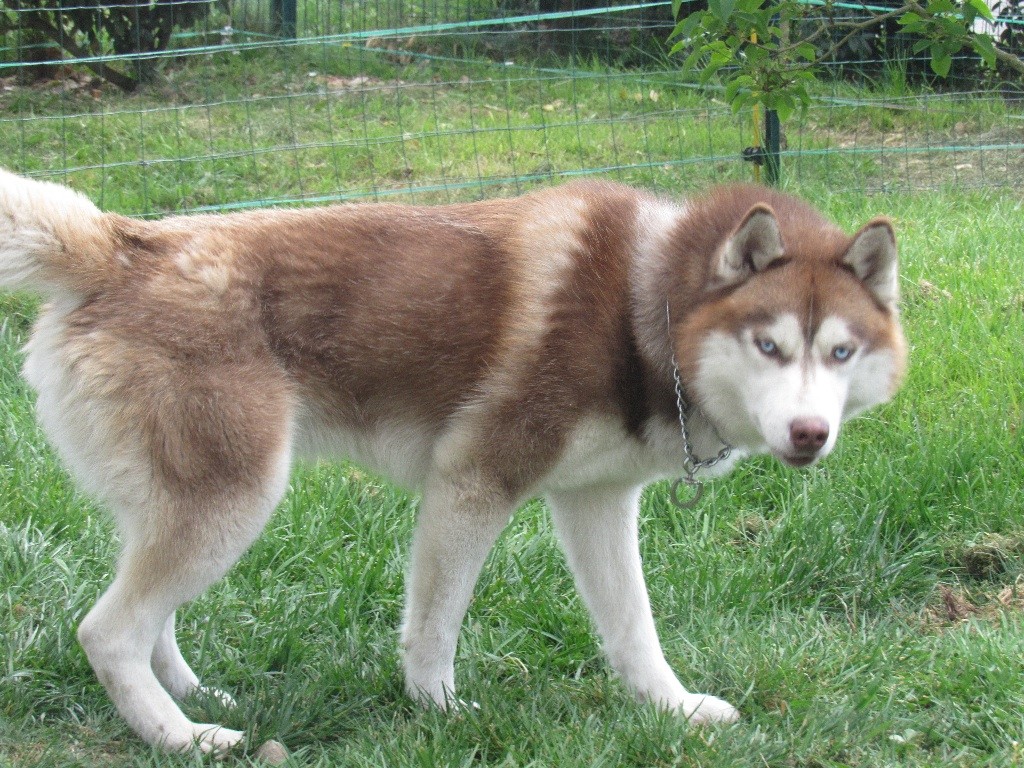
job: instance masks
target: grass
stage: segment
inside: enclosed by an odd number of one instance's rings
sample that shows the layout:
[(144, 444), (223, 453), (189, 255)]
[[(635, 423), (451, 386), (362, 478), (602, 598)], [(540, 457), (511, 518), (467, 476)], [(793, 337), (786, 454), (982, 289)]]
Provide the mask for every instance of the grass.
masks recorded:
[[(576, 174), (600, 172), (627, 181), (665, 189), (693, 188), (724, 179), (750, 179), (750, 166), (739, 158), (742, 149), (754, 143), (750, 114), (733, 115), (726, 105), (686, 88), (667, 61), (659, 71), (640, 72), (581, 65), (571, 69), (536, 69), (526, 64), (454, 60), (437, 54), (428, 40), (390, 51), (383, 40), (372, 47), (307, 44), (283, 51), (228, 51), (165, 65), (161, 84), (128, 96), (74, 77), (28, 87), (9, 77), (0, 91), (0, 158), (19, 171), (59, 177), (94, 195), (105, 208), (140, 215), (270, 203), (391, 197), (433, 202), (511, 193)], [(1020, 140), (1021, 106), (990, 95), (873, 94), (845, 85), (823, 87), (808, 114), (786, 126), (785, 176), (799, 183), (842, 189), (906, 191), (956, 182), (962, 186), (1011, 184), (1024, 170)]]
[[(363, 765), (1002, 766), (1020, 763), (1024, 680), (1024, 598), (1021, 594), (1022, 420), (1024, 281), (1015, 259), (1021, 201), (1013, 195), (952, 192), (873, 198), (837, 193), (822, 202), (848, 228), (880, 209), (896, 218), (904, 256), (905, 316), (914, 356), (908, 385), (894, 403), (850, 424), (837, 452), (821, 467), (800, 473), (758, 458), (714, 486), (696, 514), (670, 509), (664, 487), (653, 487), (644, 498), (643, 553), (666, 653), (689, 686), (737, 701), (745, 717), (735, 727), (698, 730), (632, 702), (607, 671), (540, 504), (519, 512), (487, 565), (464, 628), (457, 669), (462, 694), (480, 702), (482, 709), (451, 718), (417, 709), (403, 697), (395, 635), (414, 500), (352, 467), (320, 465), (301, 469), (267, 531), (231, 574), (183, 612), (180, 633), (184, 650), (204, 677), (238, 694), (239, 708), (229, 713), (196, 701), (189, 710), (288, 744), (295, 766)], [(32, 420), (30, 396), (15, 370), (35, 305), (18, 296), (4, 300), (0, 397), (3, 401), (0, 534), (0, 765), (191, 765), (199, 758), (158, 755), (136, 741), (116, 716), (74, 641), (73, 628), (109, 580), (115, 549), (105, 517), (70, 488)], [(995, 553), (981, 572), (970, 565), (984, 548)]]
[[(1018, 161), (1010, 152), (941, 155), (962, 168), (915, 165), (917, 147), (939, 137), (966, 144), (1013, 124), (1013, 109), (995, 101), (940, 99), (920, 112), (890, 99), (814, 110), (791, 132), (786, 181), (851, 230), (879, 212), (894, 218), (901, 240), (905, 321), (913, 350), (909, 381), (895, 402), (849, 424), (836, 452), (822, 466), (800, 473), (757, 458), (713, 486), (694, 514), (671, 509), (664, 485), (649, 489), (643, 503), (643, 554), (655, 613), (668, 657), (690, 689), (713, 692), (739, 705), (744, 718), (734, 727), (698, 729), (633, 702), (609, 673), (539, 503), (519, 511), (487, 564), (463, 629), (456, 670), (461, 693), (482, 706), (454, 717), (417, 709), (403, 696), (396, 634), (415, 499), (347, 464), (302, 467), (266, 532), (228, 577), (180, 613), (183, 652), (205, 680), (235, 693), (240, 706), (226, 713), (210, 702), (190, 702), (190, 715), (253, 730), (252, 743), (280, 738), (300, 766), (656, 766), (837, 768), (841, 766), (1006, 766), (1024, 763), (1024, 566), (1024, 432), (1024, 283), (1020, 263), (1020, 190), (973, 191), (970, 184), (998, 177)], [(501, 194), (587, 169), (677, 193), (719, 178), (749, 178), (749, 170), (734, 157), (748, 137), (746, 121), (655, 74), (579, 72), (578, 76), (408, 59), (396, 54), (340, 49), (282, 59), (241, 53), (170, 69), (165, 86), (130, 97), (83, 87), (15, 87), (0, 94), (0, 158), (42, 175), (58, 169), (109, 208), (134, 214), (289, 199), (390, 196), (428, 201)], [(110, 580), (116, 549), (106, 515), (73, 491), (33, 421), (31, 394), (16, 373), (36, 306), (29, 296), (0, 298), (0, 733), (0, 766), (182, 766), (208, 763), (198, 756), (164, 756), (142, 745), (118, 718), (75, 642), (74, 628)], [(252, 756), (237, 754), (223, 764), (247, 765)], [(845, 90), (836, 97), (855, 102), (866, 94)]]

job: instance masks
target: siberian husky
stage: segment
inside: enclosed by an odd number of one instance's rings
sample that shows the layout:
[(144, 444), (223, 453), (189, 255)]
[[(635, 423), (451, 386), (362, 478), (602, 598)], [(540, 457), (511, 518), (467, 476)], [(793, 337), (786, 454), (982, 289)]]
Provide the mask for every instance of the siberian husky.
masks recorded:
[(179, 651), (174, 612), (224, 574), (258, 535), (286, 489), (294, 457), (344, 456), (421, 493), (401, 635), (407, 691), (413, 698), (445, 708), (456, 704), (453, 665), (460, 625), (487, 552), (517, 506), (532, 496), (546, 499), (572, 571), (615, 672), (637, 697), (697, 723), (734, 721), (739, 712), (723, 699), (685, 689), (662, 655), (638, 555), (638, 499), (645, 483), (682, 474), (691, 484), (726, 471), (745, 455), (768, 452), (789, 466), (807, 466), (830, 453), (844, 420), (893, 396), (903, 377), (907, 352), (898, 317), (897, 251), (892, 226), (878, 217), (850, 237), (802, 201), (768, 189), (732, 185), (677, 203), (622, 185), (589, 180), (509, 199), (432, 207), (366, 204), (139, 221), (104, 212), (69, 188), (0, 172), (0, 285), (37, 291), (46, 299), (25, 352), (24, 375), (38, 393), (37, 414), (51, 442), (80, 486), (111, 509), (124, 548), (114, 580), (77, 630), (90, 663), (122, 716), (145, 741), (172, 750), (224, 751), (243, 739), (241, 732), (188, 720), (176, 702), (203, 688)]

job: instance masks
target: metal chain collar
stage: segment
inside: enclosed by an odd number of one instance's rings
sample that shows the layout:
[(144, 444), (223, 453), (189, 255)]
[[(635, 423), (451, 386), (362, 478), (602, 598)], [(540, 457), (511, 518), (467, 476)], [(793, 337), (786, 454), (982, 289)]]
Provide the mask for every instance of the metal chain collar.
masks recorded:
[[(703, 459), (698, 459), (691, 447), (686, 419), (686, 414), (689, 409), (685, 399), (680, 375), (674, 351), (671, 358), (677, 405), (678, 417), (684, 452), (684, 475), (673, 482), (670, 488), (670, 502), (679, 509), (691, 509), (696, 506), (704, 492), (704, 485), (695, 476), (698, 471), (712, 467), (729, 457), (734, 448), (724, 441), (712, 424), (716, 437), (723, 446), (716, 455)], [(692, 488), (694, 493), (687, 501), (681, 501), (678, 496), (679, 486), (684, 483)], [(666, 317), (668, 325), (670, 345), (671, 345), (671, 325), (668, 302), (666, 302)]]

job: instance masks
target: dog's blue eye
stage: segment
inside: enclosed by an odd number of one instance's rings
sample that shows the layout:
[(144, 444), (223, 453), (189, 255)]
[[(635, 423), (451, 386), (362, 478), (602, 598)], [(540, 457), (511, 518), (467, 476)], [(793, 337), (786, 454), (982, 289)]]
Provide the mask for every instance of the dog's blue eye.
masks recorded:
[(756, 343), (760, 351), (767, 356), (774, 356), (778, 354), (778, 348), (775, 342), (767, 339), (758, 339)]
[(839, 362), (844, 362), (850, 358), (854, 351), (852, 347), (840, 345), (833, 348), (832, 353), (832, 357)]

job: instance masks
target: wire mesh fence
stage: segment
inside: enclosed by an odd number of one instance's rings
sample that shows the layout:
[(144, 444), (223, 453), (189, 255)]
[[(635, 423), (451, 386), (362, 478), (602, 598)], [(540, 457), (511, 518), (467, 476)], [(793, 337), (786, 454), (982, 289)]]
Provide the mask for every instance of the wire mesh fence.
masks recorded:
[[(561, 178), (594, 173), (658, 188), (679, 189), (753, 176), (741, 153), (758, 139), (749, 113), (734, 114), (724, 101), (683, 81), (665, 42), (672, 27), (670, 3), (592, 4), (555, 1), (344, 2), (271, 0), (179, 2), (136, 5), (57, 5), (55, 0), (5, 0), (0, 53), (0, 163), (22, 172), (71, 182), (110, 209), (138, 216), (262, 205), (395, 197), (421, 201), (444, 201), (510, 193)], [(1019, 187), (1024, 176), (1024, 104), (1016, 91), (967, 58), (957, 61), (957, 78), (939, 88), (913, 56), (870, 58), (870, 45), (845, 57), (807, 111), (784, 124), (783, 177), (803, 185), (870, 191), (919, 189), (946, 185)], [(152, 14), (150, 38), (124, 30), (143, 10)], [(120, 73), (125, 83), (103, 76), (103, 66)]]

